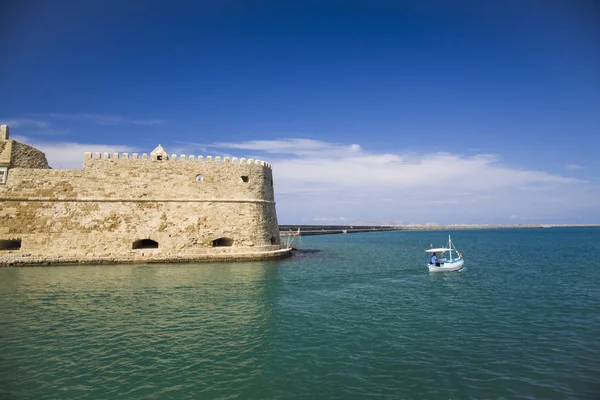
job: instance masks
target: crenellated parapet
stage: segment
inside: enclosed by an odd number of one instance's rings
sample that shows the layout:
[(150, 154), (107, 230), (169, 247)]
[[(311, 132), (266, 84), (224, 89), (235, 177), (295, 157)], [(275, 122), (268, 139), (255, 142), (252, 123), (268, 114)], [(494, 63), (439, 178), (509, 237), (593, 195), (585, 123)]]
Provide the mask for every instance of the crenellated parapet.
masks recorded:
[(167, 157), (163, 158), (154, 154), (141, 153), (98, 153), (86, 152), (84, 155), (84, 163), (90, 160), (97, 161), (115, 161), (133, 160), (142, 162), (146, 161), (159, 163), (164, 162), (209, 163), (239, 165), (256, 165), (266, 167), (272, 170), (272, 164), (258, 159), (248, 158), (250, 159), (233, 157), (207, 156), (181, 155), (173, 154)]

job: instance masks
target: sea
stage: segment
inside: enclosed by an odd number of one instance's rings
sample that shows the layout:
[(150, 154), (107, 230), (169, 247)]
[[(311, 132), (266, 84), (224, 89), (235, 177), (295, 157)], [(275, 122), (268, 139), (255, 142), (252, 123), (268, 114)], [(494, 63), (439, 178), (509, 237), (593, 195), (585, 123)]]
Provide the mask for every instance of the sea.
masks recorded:
[[(300, 248), (293, 257), (278, 261), (242, 263), (69, 266), (0, 268), (0, 399), (600, 399), (600, 227), (554, 228), (379, 232), (301, 237), (293, 245)], [(466, 261), (462, 272), (429, 273), (424, 249), (447, 244), (449, 234)]]

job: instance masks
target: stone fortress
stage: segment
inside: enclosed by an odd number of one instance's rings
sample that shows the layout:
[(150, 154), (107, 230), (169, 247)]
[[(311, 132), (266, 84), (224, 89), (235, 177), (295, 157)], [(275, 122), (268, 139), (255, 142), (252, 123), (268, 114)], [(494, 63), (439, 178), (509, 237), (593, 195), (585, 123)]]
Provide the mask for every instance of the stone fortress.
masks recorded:
[(260, 260), (284, 257), (291, 254), (291, 249), (281, 244), (275, 206), (271, 165), (260, 160), (169, 155), (160, 145), (151, 154), (85, 153), (81, 170), (59, 170), (50, 168), (44, 153), (30, 146), (9, 139), (9, 127), (3, 124), (0, 128), (0, 266), (15, 265), (69, 263), (122, 263)]

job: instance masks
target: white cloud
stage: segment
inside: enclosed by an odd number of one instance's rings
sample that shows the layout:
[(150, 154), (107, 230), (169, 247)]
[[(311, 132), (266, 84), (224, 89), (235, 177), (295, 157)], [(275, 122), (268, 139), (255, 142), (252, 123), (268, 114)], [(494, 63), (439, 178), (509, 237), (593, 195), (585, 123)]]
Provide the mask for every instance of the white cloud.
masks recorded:
[[(484, 154), (472, 156), (464, 156), (446, 153), (434, 153), (419, 155), (407, 155), (386, 153), (376, 154), (363, 152), (359, 145), (346, 146), (307, 139), (284, 139), (279, 141), (255, 141), (240, 143), (218, 143), (213, 146), (270, 153), (273, 159), (271, 163), (277, 166), (276, 173), (287, 182), (300, 183), (321, 186), (348, 187), (392, 187), (404, 189), (416, 187), (431, 187), (451, 189), (471, 190), (475, 188), (485, 190), (492, 186), (496, 188), (515, 185), (553, 183), (562, 184), (579, 182), (577, 179), (531, 170), (521, 170), (498, 165), (499, 158), (494, 155)], [(292, 158), (282, 157), (290, 154), (297, 156)]]
[(81, 169), (83, 164), (84, 156), (85, 152), (115, 153), (135, 151), (134, 147), (97, 144), (84, 144), (72, 142), (50, 142), (38, 141), (25, 137), (16, 135), (13, 139), (31, 146), (45, 153), (50, 166), (56, 169)]
[(349, 145), (306, 139), (289, 139), (212, 144), (207, 147), (245, 151), (240, 156), (265, 159), (273, 165), (279, 218), (282, 223), (298, 221), (302, 218), (313, 220), (318, 216), (344, 213), (349, 224), (359, 220), (389, 220), (422, 221), (435, 220), (441, 223), (453, 223), (461, 221), (476, 223), (506, 221), (510, 215), (522, 215), (534, 219), (538, 216), (554, 215), (558, 218), (568, 215), (570, 209), (578, 207), (598, 211), (597, 201), (600, 191), (589, 182), (533, 169), (521, 169), (502, 165), (500, 156), (491, 154), (465, 155), (445, 153), (410, 154), (396, 153), (375, 153), (366, 151), (358, 144)]

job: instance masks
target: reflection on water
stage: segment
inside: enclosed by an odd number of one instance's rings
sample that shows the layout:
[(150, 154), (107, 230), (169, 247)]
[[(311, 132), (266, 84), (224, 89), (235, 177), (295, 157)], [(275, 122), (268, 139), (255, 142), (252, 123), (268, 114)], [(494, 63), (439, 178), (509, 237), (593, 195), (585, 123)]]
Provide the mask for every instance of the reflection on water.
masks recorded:
[[(272, 293), (277, 271), (273, 264), (265, 263), (236, 264), (42, 267), (0, 270), (2, 331), (0, 371), (5, 395), (29, 393), (56, 395), (56, 390), (67, 390), (82, 394), (91, 387), (101, 386), (100, 393), (109, 394), (114, 390), (122, 394), (124, 385), (132, 396), (151, 396), (173, 386), (198, 385), (193, 376), (204, 379), (209, 385), (195, 386), (208, 394), (221, 392), (219, 376), (228, 381), (231, 374), (238, 375), (241, 387), (262, 371), (270, 351), (268, 341), (263, 340), (273, 328), (273, 302)], [(32, 357), (32, 353), (44, 356)]]

